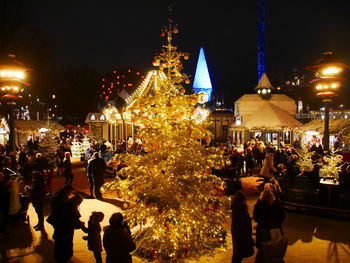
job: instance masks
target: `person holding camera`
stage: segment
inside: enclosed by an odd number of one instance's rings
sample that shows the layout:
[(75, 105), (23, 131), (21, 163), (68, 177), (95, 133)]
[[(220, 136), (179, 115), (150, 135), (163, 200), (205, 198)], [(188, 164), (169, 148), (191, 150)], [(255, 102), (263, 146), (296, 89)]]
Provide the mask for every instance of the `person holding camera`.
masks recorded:
[(132, 256), (129, 254), (136, 249), (136, 245), (132, 239), (130, 230), (121, 213), (113, 213), (109, 220), (109, 225), (106, 229), (104, 233), (103, 240), (103, 245), (107, 255), (106, 259), (106, 263), (112, 263), (116, 262), (121, 263), (132, 263)]

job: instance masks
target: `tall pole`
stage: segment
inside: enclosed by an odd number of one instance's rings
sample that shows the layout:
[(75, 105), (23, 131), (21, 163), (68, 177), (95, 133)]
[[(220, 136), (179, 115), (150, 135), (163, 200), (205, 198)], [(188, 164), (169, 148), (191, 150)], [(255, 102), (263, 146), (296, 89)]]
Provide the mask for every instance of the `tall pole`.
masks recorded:
[(266, 15), (265, 8), (265, 0), (257, 0), (258, 4), (258, 47), (257, 45), (258, 51), (257, 57), (258, 67), (258, 82), (260, 81), (261, 77), (265, 71), (265, 19)]
[(328, 151), (329, 149), (329, 114), (329, 108), (331, 100), (332, 99), (325, 99), (323, 100), (324, 104), (325, 111), (324, 124), (324, 132), (323, 141), (324, 147), (323, 147), (325, 151)]

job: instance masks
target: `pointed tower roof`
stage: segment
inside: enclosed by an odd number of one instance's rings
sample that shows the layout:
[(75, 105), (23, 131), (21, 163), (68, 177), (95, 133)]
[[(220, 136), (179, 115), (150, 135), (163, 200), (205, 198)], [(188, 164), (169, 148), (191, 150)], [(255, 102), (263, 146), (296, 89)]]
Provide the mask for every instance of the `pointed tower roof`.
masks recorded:
[(261, 77), (259, 82), (255, 89), (260, 96), (264, 99), (269, 99), (271, 96), (271, 94), (274, 89), (274, 88), (271, 84), (266, 74), (267, 73), (263, 73), (262, 77)]
[(201, 47), (197, 63), (197, 65), (194, 79), (193, 88), (196, 93), (198, 93), (205, 90), (206, 92), (211, 94), (212, 90), (212, 86), (211, 82), (208, 68), (204, 53), (204, 51), (203, 47)]
[(266, 73), (262, 73), (264, 74), (262, 75), (256, 88), (254, 89), (259, 89), (266, 88), (264, 89), (268, 88), (273, 89), (273, 87), (270, 82), (268, 78)]

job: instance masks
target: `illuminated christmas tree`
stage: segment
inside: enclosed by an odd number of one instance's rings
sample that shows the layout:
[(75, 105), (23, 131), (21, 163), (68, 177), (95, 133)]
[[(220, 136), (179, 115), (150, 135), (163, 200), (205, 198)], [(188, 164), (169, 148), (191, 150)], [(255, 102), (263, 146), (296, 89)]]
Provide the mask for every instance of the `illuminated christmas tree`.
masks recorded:
[(72, 157), (80, 157), (82, 152), (82, 143), (75, 139), (72, 142), (71, 150), (72, 152)]
[(85, 154), (87, 149), (90, 148), (90, 139), (89, 137), (85, 135), (82, 140), (81, 151), (82, 154)]
[[(181, 73), (183, 67), (180, 60), (189, 58), (187, 53), (178, 52), (176, 47), (172, 45), (172, 34), (179, 31), (169, 26), (163, 30), (161, 35), (167, 38), (167, 44), (155, 58), (153, 64), (159, 68), (153, 79), (153, 84), (147, 86), (148, 90), (144, 89), (143, 96), (134, 96), (125, 109), (124, 114), (132, 116), (131, 121), (141, 127), (137, 136), (142, 140), (146, 154), (142, 156), (130, 154), (114, 156), (114, 163), (126, 162), (127, 166), (118, 172), (115, 180), (105, 185), (105, 189), (115, 191), (118, 198), (124, 200), (125, 215), (133, 232), (133, 237), (137, 244), (136, 255), (149, 260), (158, 260), (162, 262), (182, 262), (187, 258), (193, 258), (208, 254), (216, 248), (226, 246), (226, 232), (223, 227), (226, 217), (225, 197), (223, 197), (223, 183), (219, 178), (211, 174), (211, 168), (215, 166), (222, 166), (224, 161), (220, 150), (216, 148), (204, 147), (201, 142), (210, 140), (210, 132), (206, 129), (207, 125), (205, 121), (208, 112), (201, 107), (195, 107), (199, 98), (197, 94), (186, 95), (182, 82), (189, 83), (188, 76)], [(110, 108), (105, 111), (106, 118), (113, 123), (120, 119), (120, 111)], [(121, 181), (120, 177), (127, 179)]]
[(57, 149), (59, 148), (56, 137), (57, 135), (50, 129), (51, 127), (52, 126), (48, 125), (48, 130), (43, 138), (39, 144), (38, 152), (43, 154), (47, 160), (49, 168), (52, 168), (56, 166), (56, 159)]

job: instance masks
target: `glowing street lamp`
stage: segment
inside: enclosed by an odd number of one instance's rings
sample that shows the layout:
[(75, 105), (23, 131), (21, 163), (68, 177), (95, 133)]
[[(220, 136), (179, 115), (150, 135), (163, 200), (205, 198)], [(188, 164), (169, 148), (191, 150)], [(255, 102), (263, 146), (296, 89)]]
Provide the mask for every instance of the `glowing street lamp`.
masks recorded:
[(23, 98), (21, 94), (23, 93), (24, 87), (29, 85), (28, 83), (24, 82), (26, 74), (27, 69), (18, 62), (14, 60), (15, 56), (13, 55), (7, 56), (9, 57), (0, 58), (0, 98), (6, 102), (10, 106), (9, 119), (9, 127), (10, 131), (9, 138), (10, 149), (14, 151), (15, 150), (14, 131), (14, 105), (16, 105), (17, 100)]
[(325, 111), (324, 120), (324, 135), (323, 144), (324, 150), (329, 151), (329, 106), (331, 101), (334, 96), (338, 96), (341, 85), (344, 79), (341, 75), (345, 68), (349, 68), (349, 66), (345, 64), (339, 62), (338, 58), (335, 57), (332, 52), (328, 51), (329, 52), (324, 52), (324, 56), (316, 62), (316, 64), (305, 68), (315, 72), (316, 78), (310, 82), (315, 88), (316, 96), (322, 98), (324, 105), (324, 113)]

